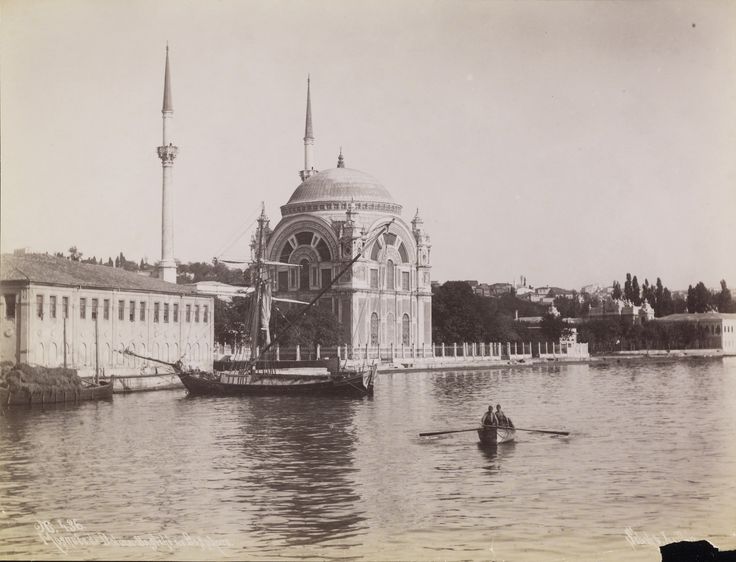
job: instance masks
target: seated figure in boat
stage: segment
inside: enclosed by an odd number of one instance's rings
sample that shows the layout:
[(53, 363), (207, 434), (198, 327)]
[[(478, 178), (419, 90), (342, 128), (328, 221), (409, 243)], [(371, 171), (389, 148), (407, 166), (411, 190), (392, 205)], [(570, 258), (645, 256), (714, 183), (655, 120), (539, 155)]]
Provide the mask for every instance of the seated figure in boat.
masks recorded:
[(489, 405), (488, 410), (484, 414), (480, 423), (485, 426), (488, 425), (494, 426), (498, 425), (495, 413), (494, 413), (492, 405)]
[(496, 409), (495, 416), (497, 423), (500, 427), (507, 427), (512, 428), (514, 427), (511, 419), (506, 416), (501, 409), (500, 404), (497, 404)]

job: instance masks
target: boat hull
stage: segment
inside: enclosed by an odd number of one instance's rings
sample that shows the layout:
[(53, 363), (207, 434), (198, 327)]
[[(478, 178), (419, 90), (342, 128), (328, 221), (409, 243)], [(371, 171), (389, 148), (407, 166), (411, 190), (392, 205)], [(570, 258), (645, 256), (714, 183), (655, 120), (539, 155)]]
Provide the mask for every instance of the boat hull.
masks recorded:
[(113, 390), (113, 385), (107, 381), (102, 381), (97, 385), (76, 390), (48, 390), (31, 393), (25, 390), (13, 391), (8, 388), (0, 388), (0, 404), (5, 405), (18, 405), (41, 404), (64, 403), (92, 400), (108, 399), (112, 398)]
[(495, 445), (514, 441), (515, 437), (515, 429), (511, 428), (497, 427), (485, 427), (485, 428), (477, 430), (480, 443), (486, 445)]
[(232, 373), (221, 373), (219, 376), (204, 372), (178, 373), (179, 378), (188, 391), (190, 395), (234, 396), (239, 395), (321, 395), (364, 396), (373, 394), (373, 379), (375, 375), (375, 367), (371, 367), (368, 373), (358, 371), (340, 376), (328, 375), (311, 377), (279, 373), (259, 375)]

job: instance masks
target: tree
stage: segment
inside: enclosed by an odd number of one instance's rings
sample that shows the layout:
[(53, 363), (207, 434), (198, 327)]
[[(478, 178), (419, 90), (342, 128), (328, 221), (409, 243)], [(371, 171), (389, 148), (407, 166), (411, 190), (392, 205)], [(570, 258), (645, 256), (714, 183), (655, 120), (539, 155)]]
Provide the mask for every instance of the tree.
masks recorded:
[(657, 299), (657, 309), (655, 309), (655, 316), (660, 317), (669, 315), (675, 313), (675, 308), (671, 292), (666, 286), (662, 290), (662, 296)]
[(721, 289), (720, 293), (717, 295), (716, 300), (718, 311), (724, 313), (728, 313), (733, 311), (732, 295), (730, 291), (727, 287), (726, 280), (724, 279), (720, 281)]
[(558, 342), (563, 335), (569, 335), (570, 331), (562, 317), (551, 313), (546, 313), (543, 317), (540, 325), (541, 331), (547, 340), (554, 342)]
[(661, 278), (657, 277), (655, 290), (654, 291), (654, 298), (651, 304), (655, 310), (655, 316), (659, 317), (663, 315), (662, 313), (662, 309), (664, 294), (664, 287), (662, 283)]
[(620, 284), (618, 281), (614, 281), (613, 284), (612, 298), (615, 300), (621, 299), (622, 295), (622, 292)]
[(73, 246), (68, 249), (69, 254), (69, 258), (71, 261), (75, 261), (77, 262), (81, 261), (82, 256), (83, 256), (82, 252), (79, 251), (76, 246)]
[(641, 300), (639, 283), (636, 275), (634, 275), (631, 284), (631, 295), (630, 299), (633, 304), (637, 306), (641, 306)]
[(624, 286), (624, 296), (626, 300), (633, 301), (632, 283), (631, 274), (627, 272), (626, 276), (626, 280)]
[(644, 284), (642, 287), (641, 300), (642, 300), (642, 304), (645, 299), (650, 305), (654, 306), (655, 299), (654, 296), (654, 290), (653, 288), (646, 277)]
[(703, 282), (701, 280), (696, 286), (694, 291), (695, 295), (695, 312), (701, 313), (706, 312), (710, 310), (711, 300), (711, 295), (710, 291), (706, 288)]
[[(318, 306), (313, 306), (306, 314), (302, 315), (304, 304), (291, 307), (284, 313), (275, 304), (272, 310), (270, 329), (274, 337), (283, 334), (279, 340), (279, 345), (286, 346), (292, 346), (299, 345), (310, 350), (317, 345), (324, 346), (333, 346), (340, 345), (346, 341), (346, 333), (334, 314), (331, 310)], [(288, 323), (295, 319), (299, 322), (286, 332), (282, 332)]]
[(687, 311), (690, 313), (695, 313), (696, 303), (695, 291), (692, 285), (688, 286), (686, 301), (687, 307)]

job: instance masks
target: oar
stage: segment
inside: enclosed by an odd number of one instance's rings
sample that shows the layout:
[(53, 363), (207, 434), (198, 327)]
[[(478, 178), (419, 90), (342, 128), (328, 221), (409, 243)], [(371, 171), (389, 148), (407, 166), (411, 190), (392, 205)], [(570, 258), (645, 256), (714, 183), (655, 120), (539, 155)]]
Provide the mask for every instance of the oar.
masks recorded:
[(468, 429), (455, 430), (435, 432), (420, 433), (419, 436), (430, 436), (454, 433), (475, 431), (483, 429), (493, 428), (502, 429), (513, 429), (519, 431), (535, 432), (540, 433), (552, 434), (568, 436), (571, 432), (555, 431), (548, 430), (528, 429), (520, 428), (516, 427), (512, 428), (499, 426), (486, 426), (484, 427), (480, 427)]
[(454, 433), (465, 432), (476, 431), (484, 428), (477, 427), (477, 428), (464, 429), (458, 430), (454, 430), (434, 432), (430, 432), (420, 433), (419, 436), (430, 436), (447, 434)]

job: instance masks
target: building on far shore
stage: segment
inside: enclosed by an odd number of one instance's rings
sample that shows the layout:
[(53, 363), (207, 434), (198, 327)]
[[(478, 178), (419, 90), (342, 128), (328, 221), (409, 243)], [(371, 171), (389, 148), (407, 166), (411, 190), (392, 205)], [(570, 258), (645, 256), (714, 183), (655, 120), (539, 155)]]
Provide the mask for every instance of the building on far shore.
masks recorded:
[(654, 309), (645, 299), (641, 306), (637, 306), (627, 300), (607, 298), (600, 306), (590, 308), (589, 315), (590, 320), (594, 319), (613, 316), (618, 316), (628, 320), (631, 324), (647, 322), (654, 319)]
[(78, 370), (80, 376), (92, 376), (97, 369), (106, 375), (137, 375), (145, 366), (155, 369), (155, 365), (119, 352), (125, 350), (171, 362), (181, 359), (187, 365), (204, 369), (212, 369), (214, 330), (212, 297), (199, 294), (192, 288), (108, 266), (85, 264), (43, 254), (2, 254), (0, 261), (0, 360), (52, 367), (67, 365)]
[(704, 312), (706, 313), (680, 313), (658, 318), (654, 321), (664, 324), (680, 324), (685, 323), (704, 328), (705, 336), (703, 347), (710, 349), (718, 349), (722, 350), (724, 354), (732, 355), (736, 355), (736, 313)]

